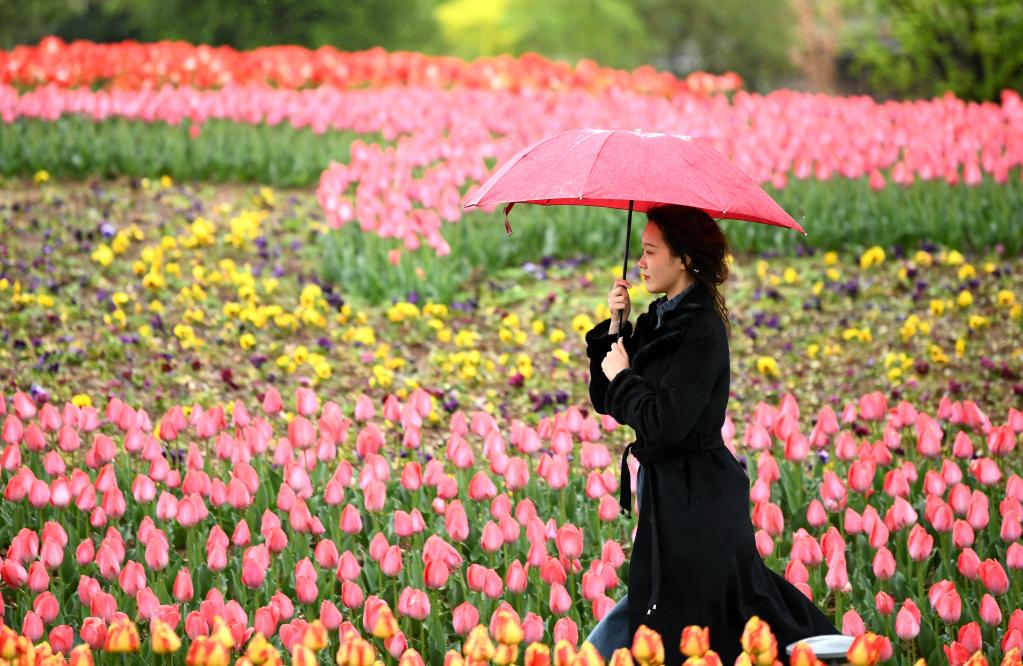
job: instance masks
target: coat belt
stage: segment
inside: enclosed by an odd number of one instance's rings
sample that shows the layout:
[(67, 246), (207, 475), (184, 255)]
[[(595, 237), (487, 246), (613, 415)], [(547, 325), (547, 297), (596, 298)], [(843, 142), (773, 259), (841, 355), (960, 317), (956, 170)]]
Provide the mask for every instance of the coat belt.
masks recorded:
[(709, 435), (692, 435), (684, 440), (660, 447), (636, 447), (636, 442), (630, 443), (625, 449), (621, 458), (620, 483), (620, 495), (619, 500), (622, 513), (631, 517), (632, 496), (631, 491), (631, 481), (627, 461), (630, 453), (636, 457), (646, 470), (645, 489), (648, 499), (648, 510), (650, 514), (651, 528), (652, 565), (651, 570), (651, 592), (646, 614), (650, 615), (655, 612), (659, 595), (661, 573), (660, 556), (655, 504), (656, 464), (663, 462), (684, 458), (687, 454), (700, 450), (712, 450), (725, 447), (721, 434)]

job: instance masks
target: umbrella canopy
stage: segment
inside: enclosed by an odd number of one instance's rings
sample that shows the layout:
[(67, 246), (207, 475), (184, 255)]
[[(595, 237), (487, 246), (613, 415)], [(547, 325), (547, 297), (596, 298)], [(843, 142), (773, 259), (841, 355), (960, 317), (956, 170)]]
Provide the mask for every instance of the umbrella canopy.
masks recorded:
[(499, 169), (465, 201), (464, 208), (502, 203), (530, 203), (546, 205), (582, 205), (634, 210), (644, 212), (659, 204), (678, 204), (701, 209), (712, 217), (744, 220), (804, 231), (760, 186), (722, 154), (707, 139), (637, 130), (574, 129), (543, 139), (523, 149)]

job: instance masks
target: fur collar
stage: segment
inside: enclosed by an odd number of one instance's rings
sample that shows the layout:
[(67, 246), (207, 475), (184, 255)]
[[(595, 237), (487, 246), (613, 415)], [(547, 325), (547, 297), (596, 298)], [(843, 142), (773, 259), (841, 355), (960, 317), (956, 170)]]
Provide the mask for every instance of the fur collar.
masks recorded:
[(663, 314), (660, 327), (655, 329), (657, 320), (656, 306), (662, 299), (655, 300), (637, 320), (634, 336), (639, 336), (641, 345), (632, 358), (630, 364), (637, 372), (652, 359), (678, 348), (692, 319), (699, 314), (714, 307), (713, 297), (708, 288), (701, 282), (697, 282), (692, 289), (677, 306)]

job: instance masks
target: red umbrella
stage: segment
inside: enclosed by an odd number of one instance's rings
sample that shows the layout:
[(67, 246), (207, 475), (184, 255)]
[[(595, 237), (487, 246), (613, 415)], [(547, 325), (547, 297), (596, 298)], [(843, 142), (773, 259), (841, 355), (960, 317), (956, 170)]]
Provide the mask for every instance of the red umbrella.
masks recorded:
[(632, 211), (644, 212), (660, 204), (677, 204), (701, 209), (713, 217), (752, 221), (806, 232), (754, 181), (722, 154), (706, 139), (671, 134), (620, 130), (574, 129), (543, 139), (523, 149), (489, 177), (466, 201), (464, 208), (505, 203), (505, 221), (507, 232), (512, 234), (507, 215), (515, 203), (598, 206), (628, 210), (623, 280), (627, 274)]

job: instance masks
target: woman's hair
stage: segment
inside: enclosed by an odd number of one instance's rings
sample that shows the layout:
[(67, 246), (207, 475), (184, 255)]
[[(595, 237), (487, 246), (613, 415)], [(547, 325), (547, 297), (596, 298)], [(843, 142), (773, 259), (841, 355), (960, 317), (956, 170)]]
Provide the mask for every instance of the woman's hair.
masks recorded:
[(728, 241), (715, 220), (701, 209), (677, 205), (660, 205), (647, 210), (648, 220), (656, 224), (673, 255), (682, 258), (683, 263), (695, 279), (706, 286), (714, 298), (715, 308), (725, 325), (730, 336), (731, 330), (727, 305), (718, 287), (727, 280), (730, 272), (725, 258), (729, 253)]

